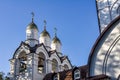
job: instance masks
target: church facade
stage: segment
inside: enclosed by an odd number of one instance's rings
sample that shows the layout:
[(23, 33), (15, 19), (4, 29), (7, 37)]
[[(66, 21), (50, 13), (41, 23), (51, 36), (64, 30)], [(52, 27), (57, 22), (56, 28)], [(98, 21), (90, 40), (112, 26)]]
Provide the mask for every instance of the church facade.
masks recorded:
[(10, 70), (11, 80), (43, 80), (46, 74), (51, 73), (60, 72), (66, 70), (68, 70), (72, 68), (72, 66), (67, 56), (63, 56), (62, 51), (61, 53), (61, 48), (62, 44), (59, 38), (58, 39), (56, 32), (54, 37), (51, 42), (51, 38), (49, 33), (46, 29), (46, 21), (44, 21), (45, 25), (44, 26), (44, 30), (40, 33), (40, 37), (38, 37), (38, 31), (39, 31), (37, 26), (34, 22), (33, 18), (32, 17), (32, 22), (27, 26), (26, 31), (26, 40), (23, 42), (21, 42), (20, 46), (17, 48), (12, 58), (11, 60), (10, 58)]

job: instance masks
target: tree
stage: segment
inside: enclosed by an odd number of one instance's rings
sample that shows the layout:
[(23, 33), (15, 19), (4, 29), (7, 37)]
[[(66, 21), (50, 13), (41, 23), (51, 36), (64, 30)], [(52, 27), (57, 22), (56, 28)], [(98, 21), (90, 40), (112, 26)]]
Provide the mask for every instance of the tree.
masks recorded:
[(0, 80), (3, 80), (3, 76), (4, 75), (0, 74)]
[(5, 79), (6, 80), (10, 80), (10, 78), (6, 76)]
[(5, 77), (4, 78), (5, 73), (4, 72), (0, 72), (0, 80), (10, 80), (9, 75)]

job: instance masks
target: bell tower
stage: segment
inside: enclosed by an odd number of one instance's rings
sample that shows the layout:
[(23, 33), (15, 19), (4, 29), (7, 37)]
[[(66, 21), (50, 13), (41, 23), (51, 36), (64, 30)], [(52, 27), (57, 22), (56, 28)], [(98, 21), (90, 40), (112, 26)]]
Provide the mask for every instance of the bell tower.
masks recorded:
[(56, 52), (60, 55), (58, 56), (62, 56), (61, 49), (62, 44), (60, 40), (57, 36), (57, 30), (58, 29), (54, 28), (54, 38), (52, 39), (51, 46), (51, 50), (56, 50)]
[(50, 46), (51, 40), (49, 32), (46, 30), (46, 25), (47, 23), (45, 19), (44, 22), (44, 29), (41, 33), (40, 35), (39, 42), (44, 44), (48, 51), (51, 49)]
[(32, 13), (32, 22), (27, 26), (26, 33), (26, 40), (23, 42), (21, 42), (20, 46), (16, 49), (13, 55), (12, 59), (10, 59), (10, 77), (11, 75), (10, 80), (43, 80), (44, 77), (49, 73), (54, 72), (52, 71), (57, 72), (62, 71), (66, 69), (67, 70), (72, 68), (72, 66), (68, 58), (67, 57), (62, 55), (61, 48), (61, 42), (59, 38), (58, 39), (56, 32), (56, 28), (55, 31), (55, 35), (52, 41), (51, 43), (51, 41), (50, 34), (47, 32), (46, 27), (46, 21), (44, 21), (44, 30), (41, 32), (40, 37), (38, 42), (38, 28), (36, 24), (34, 22), (34, 13)]

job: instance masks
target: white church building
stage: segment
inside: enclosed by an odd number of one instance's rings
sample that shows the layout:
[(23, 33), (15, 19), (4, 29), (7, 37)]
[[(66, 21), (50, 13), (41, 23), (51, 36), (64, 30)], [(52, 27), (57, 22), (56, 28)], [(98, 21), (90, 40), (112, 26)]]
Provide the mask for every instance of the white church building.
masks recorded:
[(27, 26), (26, 31), (26, 40), (23, 42), (21, 42), (20, 46), (17, 48), (12, 58), (11, 60), (10, 58), (10, 70), (11, 80), (43, 80), (44, 76), (49, 73), (59, 72), (65, 70), (71, 69), (72, 67), (72, 66), (67, 56), (64, 56), (61, 51), (62, 44), (60, 40), (57, 36), (56, 31), (54, 37), (51, 41), (51, 38), (49, 33), (46, 29), (46, 21), (44, 21), (45, 25), (44, 24), (44, 29), (40, 34), (40, 38), (38, 33), (39, 31), (37, 26), (34, 22), (34, 18), (32, 18), (32, 22)]

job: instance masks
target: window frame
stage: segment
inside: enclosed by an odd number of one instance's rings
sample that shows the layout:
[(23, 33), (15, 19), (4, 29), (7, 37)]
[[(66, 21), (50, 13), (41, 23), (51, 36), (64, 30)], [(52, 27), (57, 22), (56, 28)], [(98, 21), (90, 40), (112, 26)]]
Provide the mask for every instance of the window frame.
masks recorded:
[(58, 61), (56, 59), (52, 59), (52, 70), (53, 72), (57, 72), (58, 70)]
[(69, 70), (69, 66), (66, 64), (62, 67), (64, 67), (64, 70)]
[[(78, 69), (77, 68), (74, 72), (74, 80), (80, 79), (80, 70)], [(76, 77), (76, 75), (77, 75), (77, 76)], [(78, 77), (78, 75), (79, 75), (79, 76)]]
[(53, 78), (53, 80), (58, 80), (58, 75), (56, 73)]
[(40, 52), (38, 56), (38, 73), (43, 74), (41, 73), (46, 73), (46, 64), (45, 60), (46, 60), (45, 56), (43, 52)]

